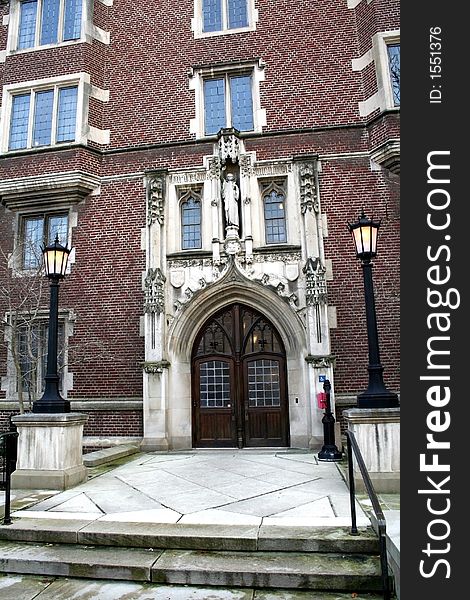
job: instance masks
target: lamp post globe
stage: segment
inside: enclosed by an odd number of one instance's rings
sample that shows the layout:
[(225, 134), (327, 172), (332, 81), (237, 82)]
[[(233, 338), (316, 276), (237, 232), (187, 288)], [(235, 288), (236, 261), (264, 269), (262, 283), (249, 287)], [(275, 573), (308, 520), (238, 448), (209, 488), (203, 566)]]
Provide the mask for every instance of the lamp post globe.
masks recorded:
[(356, 222), (348, 224), (348, 229), (352, 235), (355, 246), (357, 259), (361, 260), (363, 272), (366, 316), (369, 360), (368, 371), (369, 380), (367, 389), (357, 396), (357, 408), (395, 408), (399, 406), (398, 395), (388, 390), (384, 384), (383, 375), (383, 368), (380, 359), (376, 312), (372, 274), (372, 266), (371, 259), (376, 256), (377, 250), (378, 231), (380, 226), (380, 221), (375, 221), (366, 217), (363, 209)]
[(59, 378), (57, 365), (58, 349), (58, 303), (59, 281), (65, 277), (69, 255), (71, 250), (61, 244), (57, 235), (55, 241), (43, 248), (43, 262), (45, 273), (50, 281), (50, 304), (48, 338), (47, 370), (45, 378), (45, 389), (42, 397), (33, 403), (32, 413), (70, 413), (70, 402), (62, 397), (59, 391)]

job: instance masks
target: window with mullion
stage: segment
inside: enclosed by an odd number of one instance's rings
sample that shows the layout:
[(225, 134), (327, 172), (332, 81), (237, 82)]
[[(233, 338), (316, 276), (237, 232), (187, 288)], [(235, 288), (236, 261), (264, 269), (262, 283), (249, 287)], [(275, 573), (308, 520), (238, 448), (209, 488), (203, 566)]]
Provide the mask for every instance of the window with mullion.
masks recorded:
[(26, 49), (38, 46), (58, 43), (71, 40), (79, 39), (81, 35), (82, 7), (83, 0), (20, 0), (17, 49)]
[(27, 270), (38, 269), (42, 261), (42, 250), (43, 246), (53, 242), (57, 236), (62, 245), (67, 246), (68, 238), (68, 217), (66, 213), (51, 213), (53, 214), (32, 215), (23, 218), (21, 237), (21, 242), (23, 246), (23, 269)]
[(252, 75), (226, 75), (216, 79), (205, 79), (204, 84), (204, 127), (205, 135), (212, 135), (218, 132), (222, 127), (234, 127), (241, 131), (250, 131), (254, 129), (253, 103), (252, 92)]
[(54, 86), (53, 88), (32, 90), (26, 94), (22, 93), (13, 96), (10, 119), (9, 150), (15, 150), (50, 145), (58, 143), (74, 141), (76, 137), (76, 130), (78, 95), (78, 86)]
[(249, 26), (248, 15), (247, 0), (202, 0), (202, 31), (206, 33), (222, 31), (229, 29), (243, 28)]

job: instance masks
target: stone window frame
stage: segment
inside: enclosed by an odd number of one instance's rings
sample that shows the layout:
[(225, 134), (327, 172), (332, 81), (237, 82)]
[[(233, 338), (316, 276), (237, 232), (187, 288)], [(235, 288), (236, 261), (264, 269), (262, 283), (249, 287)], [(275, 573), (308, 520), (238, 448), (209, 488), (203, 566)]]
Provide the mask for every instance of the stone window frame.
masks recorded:
[[(0, 154), (38, 152), (45, 148), (55, 148), (60, 149), (78, 145), (86, 145), (89, 140), (101, 144), (109, 144), (110, 136), (110, 130), (102, 130), (88, 125), (89, 99), (94, 98), (104, 102), (109, 101), (109, 92), (96, 87), (90, 84), (90, 74), (83, 72), (70, 74), (4, 85), (2, 92), (2, 104), (0, 116)], [(9, 141), (12, 105), (12, 100), (14, 95), (60, 87), (76, 86), (78, 87), (76, 116), (76, 132), (74, 141), (61, 142), (43, 146), (9, 150)], [(30, 117), (30, 127), (32, 121)]]
[(376, 68), (376, 72), (379, 101), (379, 106), (382, 111), (389, 110), (400, 110), (400, 105), (395, 105), (390, 75), (390, 70), (388, 50), (388, 45), (396, 44), (400, 44), (400, 30), (394, 30), (392, 31), (380, 32), (374, 35), (372, 39), (373, 43), (373, 54)]
[(255, 0), (246, 0), (247, 4), (248, 25), (244, 27), (230, 29), (226, 27), (221, 30), (212, 32), (203, 32), (203, 18), (202, 14), (203, 6), (203, 0), (194, 0), (194, 16), (191, 20), (191, 28), (194, 34), (194, 39), (203, 38), (224, 35), (228, 35), (252, 31), (256, 31), (256, 26), (259, 19), (259, 15), (258, 10), (255, 6)]
[[(180, 237), (179, 235), (181, 251), (201, 250), (204, 246), (203, 233), (203, 191), (202, 187), (178, 187), (177, 190), (178, 199), (179, 219)], [(200, 244), (198, 247), (184, 248), (183, 230), (184, 232), (183, 223), (183, 206), (189, 199), (193, 194), (200, 205), (199, 212), (199, 222)]]
[[(272, 179), (261, 179), (258, 181), (260, 189), (260, 201), (263, 218), (264, 232), (264, 245), (269, 246), (287, 244), (289, 243), (288, 216), (287, 185), (287, 179), (274, 178)], [(285, 241), (282, 242), (278, 241), (268, 241), (267, 229), (266, 226), (267, 224), (265, 216), (265, 196), (271, 188), (282, 190), (284, 198), (284, 215)]]
[[(30, 52), (40, 51), (49, 48), (61, 47), (83, 43), (87, 43), (91, 44), (93, 40), (97, 40), (104, 44), (109, 45), (110, 41), (110, 33), (93, 24), (93, 16), (94, 0), (82, 0), (82, 17), (81, 35), (79, 39), (70, 40), (44, 45), (37, 45), (29, 48), (17, 49), (20, 11), (19, 6), (21, 0), (10, 0), (10, 9), (9, 14), (4, 17), (4, 24), (8, 26), (8, 34), (6, 48), (4, 51), (0, 51), (0, 62), (5, 61), (8, 56)], [(97, 0), (104, 4), (113, 6), (107, 3), (113, 0)]]
[(265, 77), (264, 67), (265, 63), (260, 59), (230, 63), (225, 63), (214, 65), (208, 65), (193, 67), (189, 70), (189, 88), (195, 92), (195, 118), (190, 120), (190, 133), (195, 134), (196, 138), (215, 138), (218, 134), (212, 134), (208, 136), (205, 134), (204, 111), (204, 80), (217, 78), (222, 76), (229, 77), (235, 75), (251, 75), (252, 81), (253, 119), (253, 129), (248, 133), (261, 133), (264, 126), (266, 126), (266, 109), (261, 108), (260, 84), (264, 81)]
[[(189, 253), (195, 252), (199, 252), (204, 249), (205, 236), (204, 233), (205, 220), (204, 209), (204, 195), (205, 187), (203, 183), (197, 183), (193, 184), (178, 184), (174, 185), (174, 193), (176, 197), (177, 217), (176, 236), (176, 243), (173, 251)], [(190, 193), (195, 193), (199, 199), (200, 205), (200, 220), (201, 246), (198, 248), (183, 248), (183, 238), (182, 215), (182, 205)]]
[(23, 235), (24, 219), (38, 215), (50, 216), (61, 214), (67, 214), (67, 226), (68, 230), (67, 237), (67, 247), (71, 249), (66, 270), (67, 275), (71, 273), (72, 266), (75, 262), (75, 249), (72, 244), (72, 238), (73, 230), (77, 225), (77, 211), (76, 207), (66, 200), (62, 201), (51, 201), (51, 205), (37, 205), (33, 199), (30, 204), (26, 203), (21, 209), (15, 211), (14, 228), (14, 246), (15, 250), (10, 257), (9, 266), (18, 276), (27, 276), (35, 273), (35, 268), (29, 269), (23, 267), (23, 253), (18, 251), (20, 245), (23, 241)]

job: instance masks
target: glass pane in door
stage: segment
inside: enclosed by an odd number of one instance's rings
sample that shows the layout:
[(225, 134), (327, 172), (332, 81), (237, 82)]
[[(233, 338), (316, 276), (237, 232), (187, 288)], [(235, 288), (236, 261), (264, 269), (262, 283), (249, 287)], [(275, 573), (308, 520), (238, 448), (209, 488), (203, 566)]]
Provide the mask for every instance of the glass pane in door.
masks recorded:
[(267, 359), (260, 359), (248, 362), (248, 391), (249, 397), (248, 399), (250, 407), (280, 407), (280, 383), (279, 362)]
[(230, 374), (229, 365), (225, 362), (215, 360), (206, 362), (200, 364), (200, 408), (227, 408), (231, 406), (230, 389)]

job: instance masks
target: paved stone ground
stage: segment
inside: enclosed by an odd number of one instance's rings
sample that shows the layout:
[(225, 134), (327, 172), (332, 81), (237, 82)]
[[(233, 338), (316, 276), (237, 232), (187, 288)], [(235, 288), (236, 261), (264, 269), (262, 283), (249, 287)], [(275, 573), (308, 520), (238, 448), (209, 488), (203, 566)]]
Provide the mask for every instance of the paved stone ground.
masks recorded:
[[(43, 490), (12, 490), (12, 518), (46, 518), (81, 519), (107, 521), (203, 524), (280, 525), (321, 525), (346, 526), (350, 524), (350, 507), (349, 492), (337, 463), (319, 461), (314, 453), (298, 451), (245, 451), (229, 450), (139, 454), (129, 457), (117, 466), (92, 470), (87, 481), (69, 490), (58, 492)], [(364, 506), (357, 502), (356, 507), (359, 525), (369, 524), (368, 503), (364, 498)]]
[[(297, 450), (229, 450), (135, 454), (106, 465), (90, 468), (88, 481), (63, 492), (51, 490), (12, 490), (12, 518), (15, 523), (32, 519), (63, 519), (64, 523), (78, 521), (119, 523), (124, 524), (176, 523), (192, 525), (286, 526), (350, 526), (350, 506), (349, 491), (344, 479), (344, 464), (330, 462), (320, 462), (314, 452)], [(380, 595), (306, 591), (237, 589), (190, 586), (173, 586), (132, 582), (106, 581), (7, 574), (0, 576), (0, 599), (17, 600), (91, 600), (344, 600), (349, 597), (358, 600), (380, 600)], [(356, 506), (358, 525), (370, 525), (371, 503), (366, 496), (358, 495)], [(399, 509), (399, 495), (379, 495), (383, 510)], [(0, 492), (0, 504), (5, 495)]]

